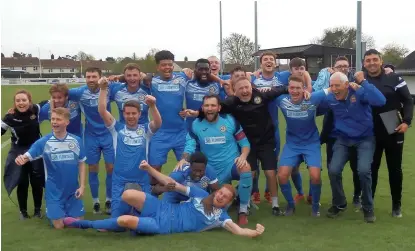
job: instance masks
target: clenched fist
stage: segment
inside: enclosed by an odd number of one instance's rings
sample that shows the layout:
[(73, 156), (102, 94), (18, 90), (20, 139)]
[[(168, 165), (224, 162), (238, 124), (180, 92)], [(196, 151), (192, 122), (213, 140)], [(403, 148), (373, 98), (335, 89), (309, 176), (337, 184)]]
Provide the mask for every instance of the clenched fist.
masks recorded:
[(154, 106), (156, 103), (156, 99), (155, 97), (151, 95), (147, 95), (145, 98), (145, 103), (149, 106)]

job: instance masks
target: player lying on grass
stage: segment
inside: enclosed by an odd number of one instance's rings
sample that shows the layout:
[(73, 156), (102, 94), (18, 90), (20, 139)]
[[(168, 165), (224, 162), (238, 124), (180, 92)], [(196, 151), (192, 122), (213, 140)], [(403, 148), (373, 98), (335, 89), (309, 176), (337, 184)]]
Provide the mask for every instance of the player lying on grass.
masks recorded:
[(65, 216), (78, 217), (82, 217), (85, 213), (83, 203), (81, 199), (84, 192), (86, 175), (84, 162), (86, 158), (81, 138), (69, 133), (68, 134), (66, 129), (70, 120), (70, 114), (68, 109), (60, 107), (52, 110), (51, 118), (52, 132), (36, 141), (25, 154), (18, 156), (15, 161), (17, 165), (22, 166), (27, 162), (42, 158), (44, 162), (47, 173), (45, 186), (46, 214), (55, 228), (60, 229), (64, 228), (63, 220)]
[[(215, 171), (212, 166), (207, 166), (207, 159), (205, 155), (201, 152), (194, 152), (190, 157), (190, 164), (184, 164), (180, 170), (173, 171), (169, 176), (173, 179), (178, 183), (185, 185), (192, 186), (196, 186), (208, 192), (213, 192), (219, 189), (219, 182)], [(174, 191), (170, 191), (171, 187), (158, 184), (152, 188), (152, 193), (158, 195), (164, 193), (162, 200), (172, 203), (178, 203), (189, 200), (189, 197), (180, 193)]]
[(115, 218), (93, 221), (81, 220), (77, 220), (73, 218), (65, 218), (65, 225), (84, 229), (89, 228), (111, 230), (122, 228), (127, 228), (143, 234), (166, 234), (188, 232), (199, 232), (218, 227), (223, 227), (234, 234), (253, 238), (261, 235), (264, 231), (264, 227), (258, 223), (255, 230), (240, 227), (232, 221), (230, 217), (225, 210), (233, 200), (235, 196), (235, 191), (233, 187), (227, 184), (217, 191), (209, 195), (207, 192), (195, 186), (185, 186), (176, 182), (171, 178), (159, 172), (148, 164), (145, 160), (140, 165), (140, 169), (145, 170), (161, 184), (167, 186), (174, 186), (175, 191), (190, 197), (189, 201), (178, 204), (173, 204), (159, 200), (150, 194), (135, 190), (128, 190), (123, 193), (122, 198), (125, 202), (132, 206), (140, 212), (140, 217), (125, 215)]

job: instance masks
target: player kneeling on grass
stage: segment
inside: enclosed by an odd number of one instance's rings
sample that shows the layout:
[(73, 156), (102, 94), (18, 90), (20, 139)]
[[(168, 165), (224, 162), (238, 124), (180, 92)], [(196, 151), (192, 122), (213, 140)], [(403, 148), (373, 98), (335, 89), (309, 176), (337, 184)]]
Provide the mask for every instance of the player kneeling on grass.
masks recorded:
[[(190, 157), (190, 164), (184, 164), (180, 170), (173, 171), (170, 175), (170, 177), (180, 184), (190, 186), (196, 186), (208, 192), (213, 192), (219, 189), (219, 184), (215, 170), (211, 166), (207, 166), (207, 158), (203, 153), (199, 152), (194, 152)], [(158, 184), (153, 188), (152, 193), (158, 195), (163, 193), (163, 200), (172, 203), (178, 203), (189, 200), (189, 197), (180, 193), (173, 191), (171, 191), (172, 187), (164, 186)]]
[[(67, 216), (79, 218), (83, 216), (85, 212), (83, 203), (80, 199), (84, 192), (86, 174), (84, 161), (86, 159), (81, 138), (67, 132), (66, 129), (69, 123), (70, 117), (69, 111), (65, 108), (54, 108), (51, 115), (52, 133), (36, 141), (25, 154), (18, 156), (15, 160), (17, 164), (21, 166), (28, 162), (41, 158), (43, 159), (47, 173), (45, 186), (46, 190), (46, 214), (56, 229), (60, 229), (64, 228), (63, 219)], [(79, 187), (78, 177), (81, 185)]]
[(287, 125), (286, 134), (286, 141), (280, 159), (280, 165), (278, 169), (278, 177), (281, 190), (288, 204), (285, 214), (287, 216), (292, 215), (295, 210), (295, 203), (292, 195), (291, 186), (289, 180), (293, 168), (298, 167), (303, 160), (307, 163), (310, 175), (311, 182), (312, 204), (312, 216), (320, 216), (319, 209), (319, 203), (321, 191), (321, 149), (318, 130), (315, 122), (316, 110), (317, 106), (325, 99), (328, 92), (328, 89), (312, 93), (309, 100), (304, 100), (304, 78), (300, 75), (292, 75), (289, 79), (289, 83), (288, 87), (289, 95), (282, 95), (277, 98), (272, 105), (277, 106), (280, 108), (286, 120)]
[(134, 190), (128, 190), (124, 192), (122, 197), (124, 201), (140, 212), (140, 217), (125, 215), (115, 218), (94, 221), (78, 220), (71, 218), (65, 218), (65, 225), (73, 227), (113, 230), (121, 227), (131, 229), (143, 234), (166, 234), (188, 232), (199, 232), (218, 227), (223, 227), (234, 234), (249, 237), (256, 237), (260, 235), (264, 232), (264, 227), (258, 223), (255, 230), (245, 228), (241, 228), (231, 220), (226, 210), (235, 197), (235, 189), (230, 185), (224, 185), (221, 189), (210, 195), (205, 191), (195, 186), (185, 186), (176, 182), (171, 178), (159, 172), (148, 164), (145, 160), (140, 165), (140, 169), (145, 170), (160, 183), (165, 186), (174, 186), (175, 191), (190, 197), (189, 201), (178, 204), (173, 204), (159, 200), (150, 194)]

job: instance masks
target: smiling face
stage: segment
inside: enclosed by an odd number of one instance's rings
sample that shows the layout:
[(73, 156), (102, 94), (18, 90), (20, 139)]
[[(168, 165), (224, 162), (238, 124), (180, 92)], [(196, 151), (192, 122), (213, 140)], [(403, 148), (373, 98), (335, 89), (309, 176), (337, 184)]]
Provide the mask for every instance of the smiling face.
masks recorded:
[(69, 124), (69, 119), (67, 119), (65, 115), (57, 113), (58, 112), (52, 112), (51, 117), (51, 122), (52, 130), (55, 134), (59, 134), (66, 131), (66, 129)]
[(123, 111), (123, 116), (126, 122), (126, 125), (131, 128), (135, 128), (137, 125), (141, 114), (140, 107), (135, 107), (140, 104), (136, 103), (138, 104), (124, 104)]
[(164, 79), (170, 79), (172, 76), (173, 71), (174, 67), (173, 60), (167, 59), (162, 59), (164, 60), (160, 60), (159, 64), (157, 64), (157, 70)]
[(89, 89), (94, 90), (98, 88), (98, 80), (99, 80), (101, 76), (100, 76), (99, 72), (93, 71), (87, 71), (86, 74), (86, 82)]
[(348, 94), (348, 89), (349, 85), (348, 81), (345, 81), (338, 77), (336, 77), (330, 79), (330, 87), (332, 92), (337, 100), (345, 100)]
[(208, 82), (208, 78), (211, 71), (210, 68), (209, 63), (204, 63), (200, 62), (202, 63), (197, 63), (194, 74), (195, 74), (195, 78), (197, 79), (199, 83), (206, 83)]
[(220, 62), (218, 58), (214, 56), (210, 57), (209, 56), (208, 60), (210, 64), (210, 69), (212, 74), (217, 76), (219, 73), (221, 69)]
[(252, 96), (252, 86), (249, 80), (245, 78), (239, 78), (241, 79), (237, 80), (234, 86), (235, 94), (242, 102), (248, 102), (251, 100)]
[(303, 100), (304, 94), (304, 90), (303, 86), (304, 86), (302, 82), (294, 80), (291, 80), (289, 83), (288, 91), (292, 102), (295, 103), (299, 103)]
[(14, 100), (14, 104), (16, 109), (20, 112), (26, 112), (29, 108), (31, 104), (31, 103), (30, 99), (26, 93), (19, 93), (15, 95)]
[(208, 97), (204, 99), (202, 108), (205, 116), (205, 119), (209, 122), (213, 122), (217, 120), (221, 107), (219, 103), (217, 98), (213, 97)]
[(68, 99), (68, 98), (64, 93), (60, 92), (53, 92), (51, 95), (52, 99), (54, 103), (55, 108), (60, 107), (64, 107)]
[(129, 87), (134, 88), (138, 87), (138, 86), (140, 82), (140, 71), (137, 69), (126, 69), (124, 72), (124, 77), (126, 82)]
[(190, 176), (192, 180), (196, 182), (200, 181), (203, 176), (205, 175), (206, 165), (203, 163), (192, 163), (190, 167), (191, 173), (190, 171)]
[(380, 74), (383, 62), (380, 56), (376, 54), (369, 54), (364, 57), (364, 67), (368, 72), (371, 75), (375, 76), (379, 74)]
[(263, 55), (261, 59), (261, 66), (262, 72), (270, 73), (274, 71), (276, 67), (276, 60), (274, 56), (272, 55)]
[(229, 187), (231, 185), (224, 185), (223, 187), (216, 191), (214, 195), (213, 202), (214, 207), (219, 208), (224, 208), (230, 204), (233, 200), (234, 198), (234, 194)]

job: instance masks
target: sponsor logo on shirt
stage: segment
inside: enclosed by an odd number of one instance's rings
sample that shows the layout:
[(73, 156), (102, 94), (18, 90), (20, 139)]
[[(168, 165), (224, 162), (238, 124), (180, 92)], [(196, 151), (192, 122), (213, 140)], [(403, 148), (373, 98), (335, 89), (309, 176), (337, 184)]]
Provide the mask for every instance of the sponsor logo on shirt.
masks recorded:
[[(158, 84), (158, 88), (157, 86), (158, 91), (163, 92), (175, 92), (180, 90), (180, 86), (179, 85), (167, 84)], [(173, 82), (174, 84), (174, 81)]]
[(225, 144), (226, 142), (226, 137), (224, 136), (221, 136), (217, 137), (206, 137), (205, 140), (205, 144), (209, 145), (214, 144)]
[(143, 145), (144, 139), (142, 137), (138, 138), (136, 138), (124, 137), (123, 142), (125, 144), (131, 146), (136, 146)]
[(294, 118), (304, 118), (308, 116), (308, 112), (306, 111), (287, 111), (287, 117)]
[(206, 95), (203, 94), (193, 94), (193, 100), (198, 101), (203, 101), (203, 97)]
[(74, 153), (70, 152), (72, 153), (61, 153), (51, 154), (51, 161), (56, 162), (63, 161), (67, 161), (74, 160)]

